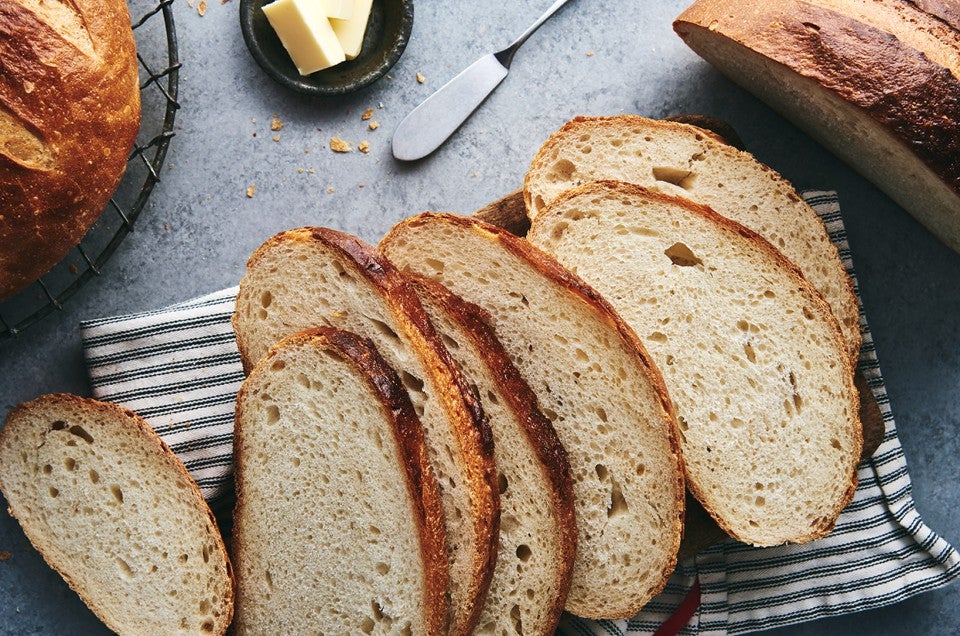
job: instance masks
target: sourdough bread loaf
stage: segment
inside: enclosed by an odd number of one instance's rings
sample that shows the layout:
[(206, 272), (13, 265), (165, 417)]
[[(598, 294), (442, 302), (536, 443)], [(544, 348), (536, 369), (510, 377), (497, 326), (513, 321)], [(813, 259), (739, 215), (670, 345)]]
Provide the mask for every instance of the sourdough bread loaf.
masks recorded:
[(243, 383), (236, 402), (235, 453), (237, 502), (234, 514), (233, 549), (237, 578), (236, 634), (442, 634), (447, 616), (447, 563), (443, 517), (437, 481), (429, 465), (422, 427), (398, 375), (381, 357), (371, 341), (337, 329), (321, 328), (292, 335), (274, 346)]
[(48, 271), (76, 245), (103, 210), (118, 185), (139, 128), (140, 109), (137, 60), (127, 5), (121, 0), (77, 0), (73, 2), (43, 2), (39, 0), (0, 0), (0, 300), (13, 295)]
[(450, 563), (450, 634), (468, 634), (478, 619), (494, 568), (499, 524), (499, 502), (490, 430), (477, 397), (441, 341), (407, 279), (369, 246), (353, 236), (325, 228), (304, 228), (284, 232), (268, 240), (251, 256), (239, 291), (233, 323), (243, 364), (248, 371), (276, 341), (303, 329), (326, 325), (345, 329), (371, 339), (391, 367), (397, 370), (425, 429), (430, 461), (441, 488)]
[(956, 2), (923, 2), (908, 0), (740, 0), (732, 1), (699, 0), (677, 18), (673, 28), (696, 53), (791, 120), (870, 180), (955, 251), (960, 251), (960, 94), (960, 15)]
[(119, 634), (225, 634), (233, 613), (233, 576), (224, 544), (212, 513), (183, 464), (140, 417), (116, 405), (64, 394), (44, 395), (12, 410), (0, 435), (0, 489), (31, 543), (109, 628)]
[(451, 354), (475, 386), (492, 431), (501, 505), (501, 531), (496, 565), (487, 597), (476, 628), (476, 634), (523, 634), (548, 636), (554, 633), (569, 589), (576, 546), (576, 527), (573, 489), (567, 455), (553, 427), (539, 409), (537, 399), (510, 359), (489, 324), (489, 317), (483, 309), (463, 300), (432, 279), (414, 276), (412, 282), (431, 320)]
[(524, 183), (524, 196), (530, 218), (535, 219), (545, 206), (566, 190), (592, 180), (611, 179), (634, 183), (710, 206), (715, 211), (757, 232), (791, 259), (826, 298), (841, 324), (851, 361), (857, 361), (861, 341), (858, 304), (851, 279), (847, 274), (820, 218), (785, 179), (747, 153), (731, 147), (716, 135), (701, 128), (674, 122), (658, 121), (630, 115), (610, 117), (578, 117), (567, 123), (544, 144), (533, 161)]
[(594, 182), (563, 194), (535, 218), (527, 239), (548, 252), (602, 293), (643, 339), (662, 373), (677, 411), (688, 487), (724, 530), (739, 541), (761, 546), (807, 541), (827, 535), (843, 507), (853, 498), (862, 443), (857, 394), (838, 322), (819, 293), (804, 279), (797, 268), (757, 234), (693, 202), (619, 182)]
[(547, 255), (505, 231), (472, 218), (445, 214), (420, 214), (396, 225), (380, 243), (379, 250), (400, 268), (437, 280), (459, 296), (487, 311), (495, 333), (533, 391), (567, 451), (573, 480), (578, 534), (576, 555), (566, 610), (578, 615), (601, 618), (630, 617), (663, 588), (674, 567), (683, 517), (683, 482), (674, 414), (660, 376), (634, 333), (597, 293)]

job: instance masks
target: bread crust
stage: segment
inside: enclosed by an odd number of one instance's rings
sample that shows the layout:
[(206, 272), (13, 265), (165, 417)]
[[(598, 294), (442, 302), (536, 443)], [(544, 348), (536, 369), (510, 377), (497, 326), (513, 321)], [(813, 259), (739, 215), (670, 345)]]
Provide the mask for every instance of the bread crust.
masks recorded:
[[(390, 424), (403, 466), (405, 481), (423, 552), (427, 634), (440, 636), (446, 629), (448, 612), (447, 585), (448, 576), (447, 545), (438, 484), (428, 460), (423, 429), (406, 392), (395, 371), (382, 358), (371, 341), (344, 330), (330, 327), (318, 327), (296, 333), (275, 344), (254, 369), (241, 387), (236, 402), (236, 420), (240, 419), (241, 404), (253, 378), (284, 348), (301, 345), (311, 345), (331, 350), (357, 369), (381, 403), (384, 417)], [(235, 510), (239, 512), (248, 504), (243, 487), (243, 454), (238, 452), (243, 442), (242, 430), (238, 429), (234, 444), (234, 450), (237, 498)], [(246, 548), (243, 536), (243, 523), (235, 525), (234, 547), (239, 563), (243, 560)]]
[[(249, 258), (247, 270), (255, 269), (264, 255), (276, 246), (291, 242), (319, 243), (341, 255), (362, 276), (381, 292), (381, 297), (395, 309), (394, 316), (410, 336), (419, 342), (418, 353), (424, 364), (442, 382), (437, 382), (438, 395), (455, 428), (475, 507), (474, 530), (478, 538), (473, 557), (473, 572), (468, 587), (472, 604), (465, 615), (455, 616), (450, 626), (451, 634), (467, 634), (475, 627), (491, 580), (495, 563), (499, 533), (500, 513), (496, 471), (493, 456), (493, 436), (478, 398), (443, 344), (408, 281), (391, 263), (371, 246), (352, 235), (327, 228), (309, 227), (283, 232), (269, 239)], [(233, 322), (245, 370), (252, 368), (256, 361), (249, 360), (238, 316), (234, 313)]]
[(702, 26), (723, 15), (720, 33), (809, 79), (854, 105), (883, 128), (887, 129), (945, 182), (956, 194), (960, 195), (960, 93), (959, 69), (948, 69), (933, 62), (922, 52), (903, 43), (895, 36), (844, 14), (807, 2), (780, 0), (776, 2), (744, 2), (742, 10), (729, 11), (729, 3), (701, 0), (678, 18), (676, 29), (682, 33), (686, 23)]
[[(854, 384), (854, 374), (849, 357), (844, 354), (846, 348), (840, 325), (822, 294), (805, 279), (800, 269), (760, 235), (744, 226), (716, 213), (707, 206), (695, 203), (683, 198), (652, 191), (635, 184), (616, 181), (595, 181), (565, 192), (555, 199), (544, 212), (533, 221), (534, 228), (550, 215), (551, 208), (560, 207), (565, 202), (580, 195), (603, 194), (613, 191), (627, 195), (635, 195), (683, 208), (741, 236), (774, 261), (793, 278), (797, 288), (813, 306), (814, 310), (821, 320), (831, 325), (839, 362), (845, 369), (841, 375), (844, 379), (844, 395), (850, 396), (849, 408), (853, 426), (852, 432), (857, 452), (852, 455), (849, 470), (849, 479), (844, 494), (834, 507), (831, 515), (825, 517), (805, 535), (800, 535), (792, 542), (801, 543), (823, 537), (833, 529), (837, 516), (852, 500), (858, 482), (857, 469), (863, 445), (863, 438), (859, 415), (859, 394)], [(716, 509), (710, 505), (696, 481), (685, 468), (687, 487), (727, 535), (749, 543), (748, 539), (740, 536), (716, 514)]]
[[(187, 485), (186, 494), (191, 501), (191, 506), (202, 511), (214, 532), (212, 536), (214, 547), (226, 568), (220, 574), (229, 580), (228, 597), (222, 600), (225, 613), (213, 633), (219, 636), (225, 634), (233, 618), (235, 580), (232, 566), (214, 516), (195, 482), (180, 459), (142, 418), (132, 411), (115, 404), (68, 394), (48, 394), (18, 405), (8, 414), (7, 423), (0, 431), (0, 449), (12, 443), (9, 439), (17, 433), (16, 423), (23, 415), (39, 408), (53, 410), (77, 408), (109, 419), (122, 418), (134, 429), (145, 447), (156, 460), (165, 466), (165, 470), (178, 475)], [(97, 605), (93, 594), (79, 585), (60, 563), (47, 554), (45, 539), (37, 534), (29, 521), (29, 517), (22, 517), (22, 511), (18, 508), (17, 499), (3, 482), (3, 471), (0, 471), (0, 487), (7, 499), (9, 513), (20, 522), (24, 532), (50, 567), (59, 573), (97, 617), (113, 631), (120, 632), (120, 626)]]
[[(533, 160), (532, 167), (537, 165), (560, 145), (567, 136), (585, 130), (602, 130), (612, 125), (628, 128), (640, 127), (654, 134), (659, 130), (681, 134), (693, 133), (698, 141), (706, 138), (717, 144), (713, 149), (733, 160), (745, 157), (754, 162), (770, 177), (771, 181), (782, 187), (785, 195), (792, 201), (807, 206), (788, 180), (768, 166), (757, 161), (752, 155), (733, 146), (719, 134), (701, 127), (675, 121), (649, 119), (636, 115), (625, 114), (616, 116), (598, 117), (577, 116), (565, 124), (547, 140)], [(835, 272), (830, 278), (843, 288), (838, 294), (834, 311), (845, 325), (844, 337), (851, 365), (856, 366), (862, 341), (858, 323), (859, 311), (853, 281), (844, 268), (834, 244), (829, 243), (829, 248), (835, 257), (831, 267)], [(526, 173), (523, 187), (525, 204), (529, 215), (533, 216), (534, 204), (534, 169)], [(812, 222), (822, 229), (824, 241), (828, 241), (828, 234), (822, 219), (810, 208), (809, 213)]]
[[(561, 265), (553, 258), (526, 241), (501, 228), (475, 218), (446, 213), (427, 212), (401, 221), (383, 240), (388, 242), (392, 234), (403, 232), (403, 227), (435, 223), (452, 225), (474, 233), (491, 243), (500, 246), (529, 264), (539, 273), (564, 288), (592, 308), (598, 319), (603, 321), (617, 333), (624, 348), (639, 359), (644, 367), (650, 384), (654, 390), (662, 410), (663, 429), (667, 434), (670, 450), (678, 459), (682, 458), (676, 415), (661, 374), (637, 336), (608, 303), (592, 288)], [(676, 565), (676, 556), (681, 538), (684, 516), (684, 474), (678, 470), (674, 487), (674, 505), (679, 514), (673, 522), (675, 531), (671, 533), (669, 551), (673, 556), (662, 572), (658, 589), (666, 584)], [(625, 618), (635, 615), (643, 606), (632, 606), (614, 615), (587, 616), (588, 612), (577, 615), (599, 618)]]
[(540, 410), (538, 399), (513, 363), (494, 332), (489, 314), (481, 307), (466, 301), (432, 279), (414, 274), (409, 274), (414, 286), (433, 297), (465, 331), (499, 385), (503, 397), (521, 425), (528, 442), (551, 486), (551, 505), (559, 535), (560, 553), (558, 557), (558, 593), (551, 601), (548, 622), (551, 626), (548, 633), (552, 633), (560, 618), (571, 582), (577, 539), (573, 484), (567, 454), (553, 426)]
[(140, 98), (135, 44), (126, 3), (120, 0), (80, 0), (60, 5), (73, 21), (57, 29), (46, 8), (41, 3), (0, 0), (0, 225), (0, 299), (10, 297), (49, 270), (76, 245), (103, 210), (120, 181), (139, 128)]

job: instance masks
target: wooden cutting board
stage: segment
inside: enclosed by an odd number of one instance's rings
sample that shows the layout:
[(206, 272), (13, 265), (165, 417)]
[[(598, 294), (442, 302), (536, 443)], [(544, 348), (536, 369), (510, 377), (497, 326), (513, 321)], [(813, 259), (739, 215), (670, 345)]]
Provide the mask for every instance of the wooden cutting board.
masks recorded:
[[(681, 544), (678, 559), (683, 560), (722, 540), (727, 536), (713, 521), (709, 515), (688, 492), (684, 537)], [(475, 211), (474, 216), (492, 224), (503, 228), (518, 236), (525, 236), (531, 225), (527, 217), (521, 189), (517, 190)], [(863, 437), (864, 441), (861, 461), (869, 459), (883, 440), (885, 429), (883, 417), (872, 391), (862, 373), (857, 369), (854, 379), (860, 398), (860, 417), (863, 429)]]

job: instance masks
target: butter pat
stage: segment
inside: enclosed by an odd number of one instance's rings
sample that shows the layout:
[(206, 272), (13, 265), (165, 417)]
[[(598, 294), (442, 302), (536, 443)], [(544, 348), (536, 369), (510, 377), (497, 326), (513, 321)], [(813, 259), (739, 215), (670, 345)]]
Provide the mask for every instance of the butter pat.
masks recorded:
[(330, 23), (345, 53), (346, 59), (350, 60), (354, 59), (359, 55), (372, 5), (372, 0), (351, 0), (353, 7), (353, 12), (351, 18), (347, 20), (337, 19), (331, 19)]
[(328, 18), (348, 20), (352, 18), (353, 14), (353, 0), (320, 0), (323, 7)]
[(324, 10), (324, 4), (315, 0), (277, 0), (263, 7), (263, 11), (301, 75), (307, 75), (343, 62), (346, 58), (343, 48)]

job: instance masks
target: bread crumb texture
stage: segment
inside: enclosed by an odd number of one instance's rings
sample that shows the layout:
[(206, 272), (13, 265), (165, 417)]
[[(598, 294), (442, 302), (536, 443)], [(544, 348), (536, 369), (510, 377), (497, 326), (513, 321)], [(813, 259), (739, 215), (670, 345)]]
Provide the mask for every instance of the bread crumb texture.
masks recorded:
[(836, 321), (825, 302), (780, 254), (753, 234), (702, 207), (690, 205), (680, 198), (656, 194), (629, 184), (604, 182), (587, 185), (563, 195), (536, 218), (527, 237), (601, 292), (641, 337), (663, 374), (676, 409), (690, 488), (723, 528), (742, 541), (762, 546), (805, 541), (825, 535), (852, 494), (861, 447), (856, 392)]
[(0, 487), (31, 542), (91, 608), (113, 631), (123, 634), (223, 634), (232, 617), (232, 579), (224, 545), (209, 509), (182, 464), (141, 419), (117, 406), (70, 396), (44, 396), (13, 410), (0, 437)]
[(283, 342), (252, 372), (239, 396), (237, 410), (238, 504), (235, 513), (234, 542), (238, 584), (236, 633), (241, 634), (319, 633), (324, 634), (423, 634), (426, 606), (423, 555), (402, 456), (386, 407), (372, 390), (368, 379), (335, 348), (295, 338)]

